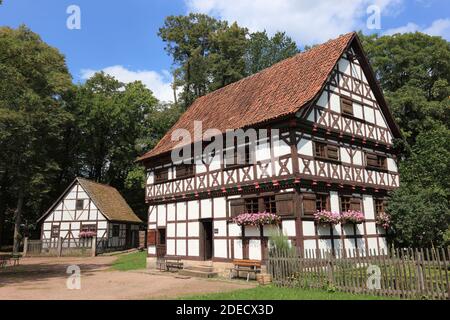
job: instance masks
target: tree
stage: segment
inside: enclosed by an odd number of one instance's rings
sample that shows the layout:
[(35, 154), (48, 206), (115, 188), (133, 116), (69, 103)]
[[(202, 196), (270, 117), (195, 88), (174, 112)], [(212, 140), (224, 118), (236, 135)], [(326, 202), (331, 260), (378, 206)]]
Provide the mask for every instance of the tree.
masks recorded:
[[(19, 250), (23, 214), (39, 207), (39, 201), (35, 199), (33, 195), (40, 194), (39, 200), (49, 192), (51, 184), (57, 174), (59, 167), (54, 157), (62, 141), (62, 132), (72, 116), (64, 110), (64, 98), (72, 88), (71, 77), (67, 69), (64, 58), (57, 50), (44, 43), (39, 36), (32, 32), (27, 28), (22, 26), (17, 29), (13, 29), (5, 27), (0, 29), (0, 147), (2, 151), (0, 155), (0, 172), (3, 176), (4, 181), (12, 181), (14, 184), (0, 191), (9, 193), (8, 197), (2, 194), (1, 199), (9, 198), (11, 202), (3, 206), (11, 206), (14, 210), (14, 253)], [(5, 214), (5, 208), (1, 208), (3, 218)]]
[(250, 38), (248, 42), (245, 57), (246, 71), (246, 75), (251, 75), (271, 66), (276, 63), (295, 55), (299, 52), (297, 45), (291, 38), (287, 36), (285, 32), (278, 32), (271, 38), (267, 35), (266, 31), (262, 32), (257, 32), (250, 34)]
[(243, 56), (245, 48), (247, 29), (239, 27), (236, 23), (229, 26), (227, 21), (221, 21), (203, 14), (190, 14), (186, 16), (170, 16), (166, 18), (164, 25), (157, 33), (166, 44), (165, 50), (172, 56), (175, 67), (174, 73), (175, 79), (175, 85), (183, 87), (180, 98), (185, 109), (198, 97), (244, 77), (244, 65)]
[(450, 216), (450, 182), (444, 178), (450, 176), (450, 130), (441, 124), (431, 130), (423, 132), (417, 137), (417, 141), (412, 149), (411, 156), (400, 165), (402, 181), (401, 187), (393, 193), (388, 208), (393, 218), (395, 237), (396, 242), (404, 246), (419, 246), (444, 245), (445, 234), (449, 228)]

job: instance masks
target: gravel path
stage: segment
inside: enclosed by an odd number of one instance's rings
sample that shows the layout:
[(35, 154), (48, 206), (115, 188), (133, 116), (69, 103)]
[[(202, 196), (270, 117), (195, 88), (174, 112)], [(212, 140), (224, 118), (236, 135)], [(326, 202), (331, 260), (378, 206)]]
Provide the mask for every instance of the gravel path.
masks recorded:
[[(21, 265), (17, 267), (9, 267), (0, 270), (0, 300), (14, 300), (18, 299), (33, 300), (89, 300), (93, 299), (100, 300), (127, 299), (171, 299), (186, 295), (222, 292), (252, 287), (256, 284), (235, 281), (208, 280), (193, 278), (179, 278), (175, 275), (156, 272), (138, 271), (121, 272), (108, 270), (110, 266), (117, 257), (96, 257), (94, 258), (29, 258), (21, 260)], [(69, 265), (78, 265), (81, 270), (81, 290), (71, 290), (67, 289), (66, 283), (69, 276), (66, 272)]]

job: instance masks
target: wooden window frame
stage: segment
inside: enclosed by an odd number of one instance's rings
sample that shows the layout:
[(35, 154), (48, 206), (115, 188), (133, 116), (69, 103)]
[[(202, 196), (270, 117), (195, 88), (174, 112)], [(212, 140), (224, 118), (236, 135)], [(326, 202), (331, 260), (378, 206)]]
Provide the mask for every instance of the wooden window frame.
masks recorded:
[(81, 224), (80, 232), (97, 232), (97, 225), (95, 224)]
[[(339, 153), (340, 148), (339, 146), (333, 145), (325, 142), (319, 141), (313, 141), (314, 145), (314, 156), (315, 158), (323, 160), (330, 161), (340, 162), (340, 151)], [(331, 156), (331, 154), (334, 154), (334, 152), (336, 156)]]
[(277, 213), (277, 209), (276, 196), (274, 195), (272, 196), (267, 196), (263, 197), (263, 199), (265, 211), (266, 212), (270, 213), (275, 214)]
[(340, 198), (340, 206), (341, 212), (345, 212), (351, 210), (357, 211), (361, 211), (362, 213), (362, 207), (361, 198), (352, 196), (350, 195), (341, 195)]
[[(387, 165), (387, 156), (376, 154), (378, 153), (366, 152), (365, 155), (366, 167), (370, 169), (374, 169), (379, 170), (386, 171), (388, 170)], [(377, 162), (375, 164), (374, 160), (375, 161)], [(376, 156), (376, 161), (375, 159)]]
[(51, 232), (51, 238), (59, 238), (60, 232), (60, 226), (58, 225), (52, 225)]
[(317, 211), (330, 210), (330, 198), (328, 194), (325, 194), (320, 193), (316, 194), (316, 209)]
[[(112, 225), (112, 228), (111, 237), (120, 237), (120, 225)], [(116, 231), (117, 229), (117, 233)]]
[(341, 113), (343, 114), (341, 115), (354, 116), (354, 109), (353, 102), (350, 98), (344, 97), (340, 97)]
[(84, 210), (84, 199), (77, 199), (76, 202), (75, 206), (75, 210), (79, 211)]
[(167, 182), (168, 180), (169, 168), (161, 168), (156, 170), (155, 171), (154, 176), (155, 182), (156, 184), (161, 183)]
[(256, 197), (252, 197), (254, 198), (248, 198), (244, 199), (245, 203), (245, 212), (248, 213), (256, 213), (260, 212), (260, 198)]
[[(195, 168), (196, 166), (192, 163), (188, 164), (184, 164), (178, 165), (175, 167), (176, 173), (176, 179), (183, 179), (190, 178), (194, 176), (195, 176)], [(179, 172), (180, 169), (180, 174)]]
[(374, 201), (375, 215), (378, 216), (381, 212), (385, 212), (386, 204), (386, 203), (385, 199), (379, 198), (375, 198)]

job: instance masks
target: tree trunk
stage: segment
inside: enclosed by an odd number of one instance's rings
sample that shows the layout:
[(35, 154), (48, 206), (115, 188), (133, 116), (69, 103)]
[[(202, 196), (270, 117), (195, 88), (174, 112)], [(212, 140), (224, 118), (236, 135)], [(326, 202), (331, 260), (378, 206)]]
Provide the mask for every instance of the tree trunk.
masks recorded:
[(13, 252), (14, 254), (18, 254), (20, 249), (20, 244), (21, 240), (20, 229), (24, 199), (24, 193), (22, 188), (19, 189), (19, 190), (17, 206), (14, 217), (15, 221), (14, 228), (14, 237)]
[(3, 175), (2, 182), (0, 188), (0, 249), (2, 245), (3, 231), (4, 227), (5, 217), (7, 206), (6, 201), (7, 203), (6, 190), (7, 172), (5, 171)]

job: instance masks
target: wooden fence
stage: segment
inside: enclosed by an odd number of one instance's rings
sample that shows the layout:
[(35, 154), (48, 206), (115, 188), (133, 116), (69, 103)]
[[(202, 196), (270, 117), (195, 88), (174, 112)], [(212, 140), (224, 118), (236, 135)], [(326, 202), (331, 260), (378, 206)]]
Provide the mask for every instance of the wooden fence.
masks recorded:
[(317, 288), (342, 291), (352, 293), (359, 293), (383, 296), (393, 296), (408, 299), (437, 299), (441, 300), (450, 299), (449, 275), (450, 271), (449, 257), (450, 253), (449, 248), (417, 249), (392, 249), (385, 252), (349, 250), (337, 252), (333, 252), (322, 250), (306, 250), (299, 256), (295, 251), (270, 249), (268, 263), (268, 270), (275, 284), (281, 286), (308, 288)]
[(57, 257), (66, 256), (96, 256), (96, 238), (83, 239), (79, 239), (76, 247), (70, 246), (69, 242), (65, 239), (61, 238), (54, 241), (40, 240), (30, 240), (27, 238), (25, 238), (23, 246), (23, 256), (59, 256)]

